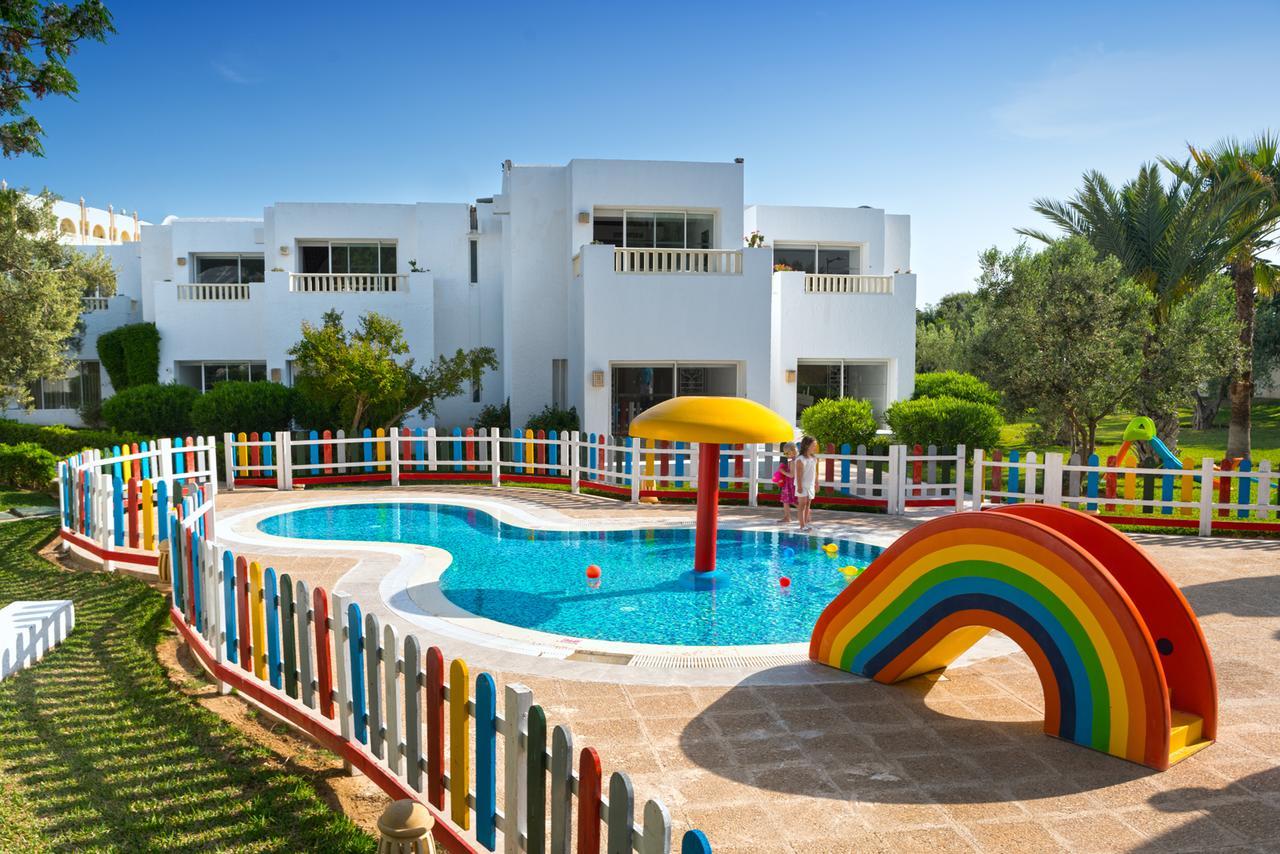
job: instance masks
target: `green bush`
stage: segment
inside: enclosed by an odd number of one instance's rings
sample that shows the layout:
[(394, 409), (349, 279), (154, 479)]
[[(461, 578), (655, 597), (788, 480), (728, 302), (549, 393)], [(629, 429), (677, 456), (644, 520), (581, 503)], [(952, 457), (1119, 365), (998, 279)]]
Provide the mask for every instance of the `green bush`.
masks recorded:
[(511, 429), (511, 421), (510, 400), (508, 399), (501, 406), (487, 405), (482, 408), (475, 422), (476, 429), (484, 428), (495, 429)]
[(814, 437), (824, 447), (830, 443), (837, 448), (846, 443), (855, 448), (860, 444), (869, 444), (876, 434), (878, 425), (870, 401), (851, 398), (822, 400), (806, 408), (800, 415), (801, 427), (805, 433)]
[(57, 474), (57, 458), (46, 449), (35, 443), (26, 442), (14, 445), (0, 444), (0, 486), (18, 489), (41, 490), (46, 489)]
[(533, 416), (528, 420), (525, 429), (534, 431), (543, 430), (549, 432), (553, 430), (562, 433), (580, 430), (580, 420), (575, 406), (566, 410), (557, 408), (547, 404), (541, 412)]
[(971, 374), (954, 371), (922, 373), (916, 375), (913, 399), (948, 397), (996, 406), (1000, 405), (1000, 394), (979, 378)]
[(149, 436), (100, 430), (75, 429), (61, 425), (45, 426), (26, 424), (6, 419), (0, 419), (0, 444), (36, 443), (58, 457), (64, 457), (88, 448), (102, 449), (131, 442), (138, 442), (152, 438)]
[(279, 383), (261, 382), (230, 381), (216, 384), (210, 391), (196, 398), (191, 408), (191, 422), (198, 434), (220, 436), (227, 432), (276, 432), (289, 429), (292, 419), (294, 393), (291, 389)]
[(97, 350), (100, 362), (106, 370), (114, 389), (118, 392), (135, 386), (157, 384), (159, 375), (159, 332), (153, 323), (139, 323), (121, 326), (98, 337)]
[(150, 384), (131, 387), (117, 393), (103, 403), (102, 416), (113, 429), (136, 432), (151, 437), (170, 437), (189, 434), (192, 430), (191, 409), (199, 393), (192, 387), (175, 384)]
[(323, 431), (327, 430), (348, 429), (350, 425), (344, 420), (340, 402), (332, 400), (322, 395), (308, 393), (312, 383), (319, 381), (307, 376), (299, 376), (295, 382), (291, 404), (291, 411), (294, 424), (298, 429)]
[(995, 447), (998, 442), (1003, 419), (994, 405), (949, 397), (939, 397), (900, 401), (890, 406), (886, 412), (886, 418), (894, 433), (895, 441), (910, 446), (917, 444), (926, 447), (933, 443), (941, 451), (950, 451), (960, 444), (966, 445), (968, 449)]

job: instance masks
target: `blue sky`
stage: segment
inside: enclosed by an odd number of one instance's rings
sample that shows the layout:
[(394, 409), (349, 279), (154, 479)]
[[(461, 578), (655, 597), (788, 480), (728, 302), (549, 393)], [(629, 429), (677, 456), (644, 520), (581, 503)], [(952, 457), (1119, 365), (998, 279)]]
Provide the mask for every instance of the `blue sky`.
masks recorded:
[(747, 202), (882, 207), (913, 217), (913, 261), (922, 303), (971, 286), (981, 248), (1016, 243), (1013, 227), (1038, 223), (1027, 207), (1035, 196), (1068, 196), (1088, 168), (1122, 180), (1153, 156), (1280, 125), (1273, 81), (1275, 3), (975, 4), (964, 3), (646, 4), (617, 13), (614, 4), (258, 3), (130, 3), (109, 1), (119, 33), (105, 45), (88, 46), (72, 60), (81, 95), (34, 106), (47, 131), (47, 158), (0, 162), (8, 182), (131, 210), (154, 222), (166, 215), (258, 215), (273, 201), (464, 201), (496, 191), (500, 162), (561, 163), (577, 156), (719, 161), (745, 156)]

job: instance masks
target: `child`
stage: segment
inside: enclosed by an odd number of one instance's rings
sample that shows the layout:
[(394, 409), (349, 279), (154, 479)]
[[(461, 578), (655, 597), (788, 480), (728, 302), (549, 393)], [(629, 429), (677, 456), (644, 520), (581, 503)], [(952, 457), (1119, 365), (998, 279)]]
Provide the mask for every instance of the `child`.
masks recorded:
[(817, 441), (811, 436), (806, 435), (802, 438), (799, 448), (799, 455), (795, 463), (795, 481), (798, 501), (799, 531), (806, 532), (811, 530), (811, 502), (817, 496), (818, 474)]
[(782, 524), (791, 524), (791, 510), (797, 503), (795, 481), (794, 461), (797, 453), (796, 446), (793, 442), (783, 442), (779, 448), (783, 457), (773, 475), (773, 482), (780, 487), (780, 500), (783, 509)]

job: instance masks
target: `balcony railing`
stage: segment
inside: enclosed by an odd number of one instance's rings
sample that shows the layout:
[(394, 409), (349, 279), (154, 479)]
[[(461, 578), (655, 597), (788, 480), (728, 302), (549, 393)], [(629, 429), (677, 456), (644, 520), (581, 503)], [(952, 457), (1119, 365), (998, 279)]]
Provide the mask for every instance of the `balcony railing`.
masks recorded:
[(250, 299), (250, 285), (235, 283), (195, 283), (195, 284), (177, 284), (177, 300), (182, 301), (217, 302), (232, 301), (246, 301)]
[(108, 309), (108, 296), (86, 296), (82, 298), (83, 312), (89, 312)]
[(290, 292), (309, 293), (393, 293), (407, 290), (408, 274), (386, 274), (330, 273), (324, 274), (302, 273), (289, 273), (289, 288)]
[(614, 248), (614, 271), (620, 273), (661, 274), (742, 274), (742, 251), (734, 250), (630, 248)]
[(853, 275), (805, 274), (805, 293), (834, 294), (893, 294), (894, 289), (893, 275)]

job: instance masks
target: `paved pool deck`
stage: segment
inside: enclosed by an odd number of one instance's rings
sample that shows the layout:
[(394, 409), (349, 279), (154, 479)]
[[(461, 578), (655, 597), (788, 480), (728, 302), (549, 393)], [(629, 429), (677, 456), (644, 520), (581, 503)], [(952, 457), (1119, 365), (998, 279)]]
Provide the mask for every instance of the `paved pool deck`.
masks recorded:
[[(1216, 664), (1220, 697), (1219, 742), (1162, 774), (1043, 735), (1041, 688), (1029, 660), (1018, 650), (993, 643), (984, 654), (935, 678), (925, 676), (891, 688), (783, 655), (737, 667), (640, 667), (572, 660), (560, 650), (475, 642), (465, 631), (432, 631), (380, 598), (376, 578), (404, 566), (404, 554), (385, 547), (316, 548), (251, 542), (243, 527), (269, 505), (396, 498), (502, 502), (515, 517), (538, 514), (556, 524), (611, 527), (693, 524), (690, 505), (636, 507), (609, 500), (532, 489), (436, 488), (245, 491), (219, 495), (219, 525), (240, 514), (244, 551), (313, 584), (352, 594), (389, 621), (508, 683), (528, 684), (552, 723), (570, 723), (577, 744), (597, 748), (607, 771), (626, 769), (635, 784), (637, 803), (658, 796), (668, 807), (679, 832), (694, 826), (706, 831), (717, 854), (752, 852), (997, 851), (1277, 851), (1280, 839), (1280, 541), (1155, 535), (1134, 536), (1181, 588), (1199, 616)], [(823, 534), (886, 542), (924, 519), (817, 511), (814, 522)], [(775, 523), (778, 511), (724, 507), (726, 525), (765, 526)]]

